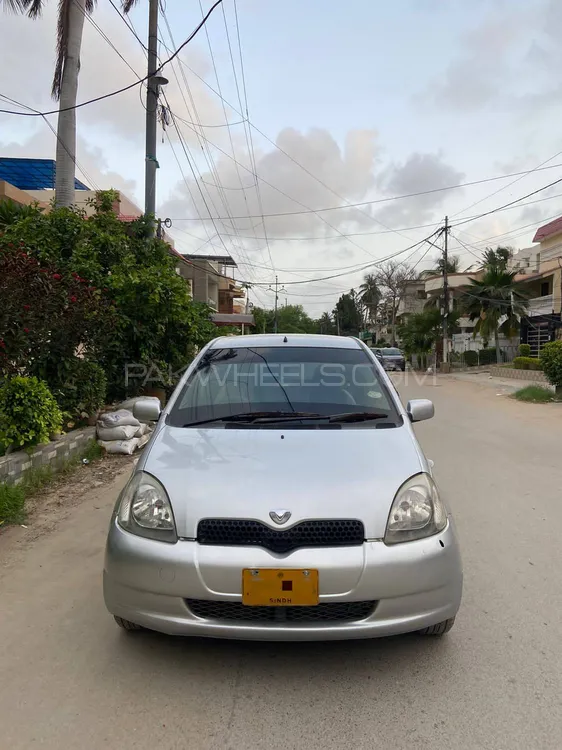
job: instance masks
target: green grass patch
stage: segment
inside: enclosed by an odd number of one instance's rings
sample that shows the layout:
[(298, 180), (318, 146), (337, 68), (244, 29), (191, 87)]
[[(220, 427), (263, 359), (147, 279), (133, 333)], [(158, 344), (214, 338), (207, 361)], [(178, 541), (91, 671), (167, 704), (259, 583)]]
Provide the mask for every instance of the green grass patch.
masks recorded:
[(512, 396), (519, 401), (534, 403), (549, 403), (558, 400), (552, 390), (538, 385), (529, 385), (517, 391)]
[(24, 489), (21, 485), (16, 486), (0, 484), (0, 526), (6, 523), (21, 523), (25, 518), (24, 507), (25, 499), (26, 495)]
[(22, 482), (17, 485), (0, 484), (0, 527), (5, 524), (20, 523), (25, 519), (25, 500), (29, 497), (43, 489), (55, 480), (57, 476), (72, 474), (81, 463), (84, 458), (93, 463), (102, 457), (103, 451), (95, 440), (91, 440), (82, 453), (66, 460), (56, 468), (48, 466), (33, 468), (25, 472)]

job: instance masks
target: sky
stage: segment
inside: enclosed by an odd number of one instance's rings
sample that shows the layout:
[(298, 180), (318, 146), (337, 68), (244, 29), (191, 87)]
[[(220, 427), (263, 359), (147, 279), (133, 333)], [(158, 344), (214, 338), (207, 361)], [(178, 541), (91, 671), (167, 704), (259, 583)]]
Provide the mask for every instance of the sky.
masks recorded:
[[(380, 260), (392, 255), (420, 269), (433, 267), (439, 248), (419, 242), (441, 226), (446, 214), (451, 221), (450, 253), (459, 255), (463, 269), (477, 263), (484, 247), (504, 243), (519, 249), (530, 245), (537, 227), (562, 213), (562, 184), (539, 190), (562, 177), (562, 133), (559, 126), (562, 104), (562, 5), (552, 0), (395, 0), (392, 4), (368, 0), (223, 0), (199, 34), (162, 73), (169, 79), (162, 102), (171, 112), (158, 136), (157, 215), (173, 220), (170, 232), (180, 252), (231, 254), (238, 264), (236, 278), (251, 283), (250, 298), (255, 305), (272, 306), (274, 296), (268, 286), (278, 275), (282, 302), (302, 304), (314, 318), (332, 309), (340, 293), (359, 286)], [(78, 109), (77, 176), (93, 188), (120, 188), (141, 207), (144, 199), (144, 87)], [(4, 58), (0, 71), (0, 93), (42, 112), (57, 109), (49, 94), (54, 58), (57, 2), (46, 0), (43, 17), (36, 21), (0, 11), (0, 40)], [(84, 101), (132, 83), (145, 73), (146, 59), (142, 45), (108, 0), (100, 0), (91, 19), (85, 24), (78, 99)], [(44, 119), (0, 114), (0, 155), (54, 158), (55, 140)], [(159, 56), (162, 62), (188, 37), (212, 3), (208, 0), (162, 0)], [(139, 0), (129, 19), (140, 40), (147, 37), (147, 1)], [(463, 183), (499, 177), (503, 178), (463, 188), (440, 190)], [(494, 211), (515, 200), (514, 207)], [(47, 119), (56, 127), (56, 114)], [(395, 197), (433, 191), (408, 198)]]

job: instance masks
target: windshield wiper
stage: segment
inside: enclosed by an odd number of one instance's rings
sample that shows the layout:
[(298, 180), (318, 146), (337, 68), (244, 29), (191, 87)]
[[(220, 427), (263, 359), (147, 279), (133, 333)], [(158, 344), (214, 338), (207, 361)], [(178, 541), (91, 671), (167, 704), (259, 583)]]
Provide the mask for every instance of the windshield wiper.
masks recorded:
[(293, 419), (312, 418), (321, 418), (322, 415), (306, 412), (261, 411), (263, 412), (249, 412), (205, 419), (184, 424), (183, 427), (188, 427), (217, 422), (244, 422), (246, 423), (264, 420), (269, 421), (284, 421)]
[(334, 423), (343, 423), (356, 422), (388, 418), (390, 414), (379, 412), (381, 413), (369, 412), (351, 412), (347, 413), (335, 414), (329, 417), (329, 422)]

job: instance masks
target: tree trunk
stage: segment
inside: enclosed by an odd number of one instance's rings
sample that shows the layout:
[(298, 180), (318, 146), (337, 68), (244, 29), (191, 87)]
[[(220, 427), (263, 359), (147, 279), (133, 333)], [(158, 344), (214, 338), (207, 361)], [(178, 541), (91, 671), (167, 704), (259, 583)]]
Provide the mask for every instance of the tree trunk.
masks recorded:
[(501, 362), (501, 353), (499, 341), (499, 327), (496, 325), (494, 332), (495, 337), (496, 359), (496, 364), (500, 364)]
[[(74, 181), (75, 177), (76, 143), (76, 109), (59, 112), (57, 134), (56, 161), (56, 189), (55, 198), (57, 206), (71, 206), (75, 201)], [(85, 14), (85, 0), (75, 0), (69, 4), (68, 12), (67, 47), (62, 75), (59, 105), (61, 110), (76, 106), (77, 99), (78, 82), (80, 63), (80, 54)]]

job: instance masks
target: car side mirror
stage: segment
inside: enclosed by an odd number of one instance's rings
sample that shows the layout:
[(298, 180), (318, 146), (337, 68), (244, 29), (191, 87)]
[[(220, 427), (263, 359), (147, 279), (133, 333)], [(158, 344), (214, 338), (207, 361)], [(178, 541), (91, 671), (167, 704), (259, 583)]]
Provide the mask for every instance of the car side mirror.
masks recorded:
[(433, 418), (435, 411), (433, 402), (427, 399), (413, 399), (408, 402), (407, 407), (407, 412), (411, 422), (413, 423), (427, 420)]
[(147, 399), (139, 399), (135, 404), (133, 410), (134, 415), (141, 423), (155, 422), (159, 419), (161, 411), (161, 405), (159, 400), (155, 398)]
[(382, 353), (377, 351), (376, 353), (375, 351), (375, 356), (378, 360), (382, 362), (383, 360), (383, 358)]

